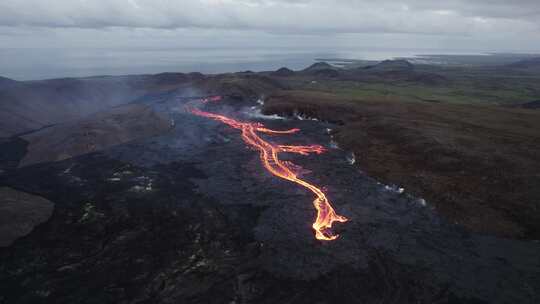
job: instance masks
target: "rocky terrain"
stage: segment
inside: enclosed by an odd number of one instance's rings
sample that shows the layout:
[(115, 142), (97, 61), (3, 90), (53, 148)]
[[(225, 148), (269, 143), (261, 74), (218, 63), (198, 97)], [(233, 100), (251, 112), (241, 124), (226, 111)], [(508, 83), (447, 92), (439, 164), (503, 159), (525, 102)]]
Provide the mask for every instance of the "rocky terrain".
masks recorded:
[[(462, 70), (412, 65), (403, 61), (386, 61), (377, 66), (342, 68), (320, 63), (301, 71), (250, 72), (216, 75), (169, 73), (154, 75), (55, 80), (13, 83), (0, 90), (3, 123), (0, 144), (0, 242), (0, 303), (472, 303), (538, 303), (540, 299), (540, 244), (538, 240), (539, 110), (512, 106), (539, 99), (531, 71), (505, 70), (512, 76), (488, 79), (494, 67)], [(311, 193), (272, 175), (262, 167), (257, 152), (246, 148), (237, 129), (187, 112), (184, 107), (214, 93), (223, 96), (223, 101), (203, 105), (206, 111), (227, 115), (242, 121), (257, 121), (274, 130), (302, 129), (298, 134), (264, 135), (266, 140), (283, 145), (322, 144), (328, 152), (320, 155), (281, 154), (282, 159), (298, 166), (304, 179), (321, 186), (338, 212), (350, 220), (333, 228), (341, 237), (329, 243), (315, 240), (311, 227), (315, 214)], [(499, 95), (500, 104), (491, 102), (491, 93)], [(491, 92), (502, 84), (506, 93)], [(465, 87), (465, 79), (473, 79), (474, 85)]]
[(176, 87), (194, 80), (204, 78), (203, 74), (162, 73), (164, 74), (133, 76), (122, 76), (114, 77), (110, 76), (79, 78), (56, 79), (35, 81), (17, 82), (9, 80), (0, 80), (0, 137), (9, 137), (52, 125), (80, 119), (92, 114), (120, 105), (129, 103), (153, 90), (167, 90), (169, 86)]
[(22, 139), (28, 143), (26, 156), (19, 163), (19, 167), (40, 163), (58, 161), (105, 149), (111, 146), (131, 141), (140, 138), (152, 137), (168, 131), (171, 127), (171, 121), (163, 116), (159, 116), (148, 107), (138, 104), (128, 104), (93, 114), (83, 119), (56, 125), (22, 136)]
[(355, 153), (357, 164), (362, 170), (386, 183), (399, 185), (433, 203), (439, 211), (450, 219), (475, 231), (519, 238), (540, 239), (540, 193), (537, 186), (540, 182), (540, 111), (511, 109), (498, 107), (391, 101), (341, 97), (335, 95), (302, 91), (282, 91), (269, 96), (265, 104), (264, 113), (288, 116), (303, 115), (341, 124), (332, 133), (342, 148)]
[(32, 231), (34, 227), (45, 222), (51, 217), (54, 207), (53, 203), (41, 197), (32, 195), (9, 188), (5, 187), (0, 189), (0, 247), (8, 247), (17, 239), (27, 235)]

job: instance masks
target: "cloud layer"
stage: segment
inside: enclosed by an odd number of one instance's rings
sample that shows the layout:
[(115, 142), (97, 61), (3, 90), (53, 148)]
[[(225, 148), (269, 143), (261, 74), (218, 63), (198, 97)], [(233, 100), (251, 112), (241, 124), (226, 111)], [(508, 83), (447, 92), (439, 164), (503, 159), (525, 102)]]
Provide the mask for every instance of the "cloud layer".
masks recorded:
[(27, 79), (104, 74), (124, 74), (155, 73), (165, 71), (195, 71), (214, 72), (261, 68), (260, 63), (269, 63), (265, 69), (275, 64), (292, 67), (309, 64), (314, 57), (330, 57), (368, 59), (380, 59), (434, 53), (459, 54), (493, 52), (517, 52), (540, 53), (540, 0), (311, 0), (0, 0), (0, 65), (4, 76), (20, 79)]
[(368, 1), (340, 0), (336, 1), (320, 0), (164, 0), (26, 0), (1, 0), (0, 5), (0, 26), (9, 27), (29, 26), (51, 28), (106, 28), (111, 27), (173, 29), (211, 29), (256, 30), (282, 34), (396, 33), (455, 35), (509, 33), (540, 33), (540, 2), (536, 0), (509, 1), (505, 0), (448, 0), (444, 1), (416, 0), (392, 1), (388, 0)]

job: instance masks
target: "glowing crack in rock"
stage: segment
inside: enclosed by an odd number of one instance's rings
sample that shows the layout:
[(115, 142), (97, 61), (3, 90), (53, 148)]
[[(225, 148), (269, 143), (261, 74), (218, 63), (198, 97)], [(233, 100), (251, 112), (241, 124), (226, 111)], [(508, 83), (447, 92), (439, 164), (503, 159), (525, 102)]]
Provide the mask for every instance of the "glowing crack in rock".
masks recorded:
[[(243, 122), (221, 115), (200, 110), (193, 107), (186, 106), (187, 110), (196, 115), (209, 118), (223, 123), (233, 128), (241, 131), (241, 137), (245, 143), (259, 151), (261, 161), (264, 167), (272, 174), (283, 179), (293, 182), (306, 188), (312, 192), (316, 197), (313, 204), (317, 211), (317, 216), (315, 222), (311, 225), (315, 231), (315, 237), (320, 240), (334, 240), (339, 237), (330, 231), (334, 222), (345, 222), (349, 220), (345, 217), (337, 214), (333, 208), (328, 198), (320, 188), (298, 177), (300, 171), (299, 167), (289, 162), (280, 160), (279, 153), (297, 153), (303, 155), (307, 155), (310, 153), (320, 154), (325, 152), (325, 148), (319, 145), (298, 146), (288, 145), (276, 145), (262, 139), (257, 133), (272, 134), (276, 135), (283, 134), (291, 134), (300, 131), (298, 128), (282, 131), (278, 131), (265, 128), (263, 124), (255, 122)], [(201, 100), (202, 104), (210, 101), (218, 101), (222, 98), (217, 97), (206, 98)]]

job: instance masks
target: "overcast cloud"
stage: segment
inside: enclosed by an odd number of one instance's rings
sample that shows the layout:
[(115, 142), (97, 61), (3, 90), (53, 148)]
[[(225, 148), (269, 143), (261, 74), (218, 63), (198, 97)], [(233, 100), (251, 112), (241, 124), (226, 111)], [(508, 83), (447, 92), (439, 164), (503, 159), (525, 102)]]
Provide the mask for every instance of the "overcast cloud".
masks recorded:
[[(40, 48), (56, 48), (64, 50), (68, 48), (190, 48), (194, 47), (219, 48), (229, 47), (246, 48), (272, 48), (279, 47), (313, 49), (322, 49), (337, 51), (349, 48), (364, 49), (368, 48), (431, 49), (440, 51), (465, 50), (484, 52), (540, 52), (540, 0), (403, 0), (399, 1), (385, 0), (366, 1), (360, 0), (131, 0), (0, 0), (0, 49), (17, 48), (35, 49)], [(10, 64), (11, 58), (0, 58)], [(21, 59), (24, 64), (30, 61)]]
[(537, 33), (540, 29), (540, 2), (536, 0), (448, 0), (444, 1), (416, 0), (391, 1), (387, 0), (367, 1), (340, 0), (334, 1), (322, 0), (153, 0), (3, 0), (0, 3), (0, 25), (11, 27), (30, 26), (53, 28), (99, 28), (114, 27), (171, 29), (186, 28), (249, 30), (258, 30), (283, 34), (376, 33), (395, 33), (440, 34), (444, 35), (504, 32)]
[(66, 28), (103, 29), (114, 27), (129, 28), (176, 29), (211, 29), (254, 30), (280, 34), (332, 34), (355, 33), (394, 33), (448, 35), (487, 35), (517, 33), (537, 36), (540, 31), (540, 0), (447, 0), (443, 1), (421, 0), (411, 0), (393, 1), (388, 0), (368, 1), (340, 0), (333, 1), (325, 0), (111, 0), (1, 0), (0, 5), (0, 26), (9, 28), (38, 27), (51, 29)]

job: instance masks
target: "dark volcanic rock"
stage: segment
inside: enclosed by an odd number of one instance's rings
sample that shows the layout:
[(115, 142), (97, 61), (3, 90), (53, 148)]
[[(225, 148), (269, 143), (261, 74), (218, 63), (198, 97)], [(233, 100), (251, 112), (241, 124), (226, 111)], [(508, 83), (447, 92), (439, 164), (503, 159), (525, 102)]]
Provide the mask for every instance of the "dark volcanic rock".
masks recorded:
[(141, 77), (137, 76), (129, 77), (122, 77), (94, 77), (75, 79), (71, 78), (21, 82), (16, 85), (10, 86), (0, 91), (0, 137), (6, 137), (38, 129), (52, 124), (61, 123), (80, 118), (103, 110), (111, 107), (127, 103), (143, 94), (144, 90), (139, 86)]
[[(303, 132), (287, 135), (266, 135), (270, 141), (282, 144), (323, 144), (329, 149), (326, 154), (305, 156), (285, 153), (282, 158), (302, 167), (302, 178), (323, 187), (338, 212), (351, 220), (333, 227), (341, 237), (333, 242), (315, 241), (311, 226), (315, 213), (312, 194), (292, 183), (274, 177), (262, 167), (258, 153), (245, 147), (239, 132), (218, 122), (178, 111), (171, 113), (176, 128), (159, 137), (119, 145), (106, 150), (56, 162), (24, 167), (0, 179), (0, 183), (42, 196), (56, 203), (54, 216), (37, 230), (6, 248), (0, 248), (0, 284), (2, 301), (9, 303), (288, 303), (439, 303), (475, 301), (494, 303), (537, 303), (539, 287), (539, 246), (532, 243), (472, 235), (442, 220), (418, 199), (380, 184), (346, 162), (346, 152), (332, 147), (324, 128), (335, 126), (309, 120), (262, 120), (268, 128), (283, 130), (298, 126)], [(227, 97), (222, 103), (207, 104), (208, 111), (233, 115), (242, 120), (251, 120), (249, 112), (232, 110)]]
[[(540, 302), (540, 244), (533, 241), (505, 239), (473, 233), (440, 217), (428, 203), (395, 186), (386, 186), (369, 177), (350, 162), (351, 153), (335, 147), (328, 131), (339, 141), (345, 127), (361, 132), (352, 135), (362, 149), (354, 150), (359, 163), (369, 151), (369, 137), (362, 136), (363, 132), (377, 133), (385, 131), (399, 139), (394, 149), (377, 151), (378, 156), (391, 151), (402, 156), (442, 155), (437, 149), (422, 153), (405, 149), (412, 136), (406, 127), (387, 129), (379, 124), (361, 125), (349, 124), (350, 119), (362, 115), (361, 123), (379, 116), (377, 109), (394, 119), (408, 120), (423, 109), (407, 103), (386, 105), (379, 101), (355, 111), (357, 101), (344, 103), (337, 96), (324, 108), (325, 93), (300, 94), (291, 107), (290, 92), (282, 92), (277, 105), (268, 97), (263, 105), (330, 120), (339, 118), (345, 126), (310, 120), (271, 119), (260, 114), (260, 104), (242, 101), (276, 89), (279, 85), (269, 77), (247, 74), (212, 75), (195, 82), (200, 92), (171, 84), (164, 90), (147, 95), (139, 102), (174, 119), (174, 127), (159, 136), (135, 140), (99, 151), (55, 162), (49, 162), (9, 170), (9, 174), (0, 174), (0, 185), (39, 195), (56, 203), (52, 217), (31, 233), (6, 248), (0, 248), (0, 303), (229, 303), (532, 303)], [(208, 102), (203, 109), (247, 121), (257, 121), (274, 130), (302, 129), (294, 134), (263, 134), (264, 138), (276, 144), (322, 144), (328, 151), (319, 155), (280, 154), (281, 159), (298, 168), (303, 179), (321, 187), (339, 214), (349, 217), (349, 222), (334, 225), (333, 230), (341, 236), (333, 242), (316, 241), (311, 225), (316, 215), (311, 192), (293, 183), (275, 177), (262, 167), (259, 153), (246, 147), (239, 131), (216, 121), (192, 115), (182, 107), (194, 93), (214, 92), (225, 96), (221, 102)], [(451, 107), (409, 120), (413, 125), (432, 120), (419, 127), (428, 131), (453, 116), (468, 114)], [(11, 164), (24, 149), (24, 141), (4, 140), (0, 148), (9, 148), (17, 154), (0, 158)], [(443, 138), (440, 133), (431, 133), (430, 138)], [(433, 141), (427, 141), (428, 147), (435, 147)], [(382, 166), (387, 159), (383, 158), (378, 163)]]
[(539, 109), (540, 107), (540, 100), (536, 100), (534, 101), (528, 102), (526, 103), (520, 104), (517, 106), (521, 108), (532, 109)]
[(25, 141), (29, 141), (28, 152), (21, 162), (20, 167), (38, 163), (63, 160), (72, 157), (105, 149), (105, 148), (139, 138), (151, 137), (165, 132), (171, 128), (171, 121), (157, 114), (148, 107), (140, 104), (132, 104), (114, 108), (110, 110), (98, 113), (80, 121), (53, 126), (37, 132), (24, 136)]
[(20, 161), (23, 158), (27, 151), (26, 148), (28, 143), (22, 139), (18, 137), (10, 137), (12, 138), (0, 139), (0, 176), (9, 172), (7, 171), (13, 170), (17, 168)]
[(455, 105), (434, 102), (424, 103), (355, 98), (326, 93), (284, 91), (269, 96), (264, 103), (265, 114), (291, 115), (295, 112), (326, 121), (339, 117), (344, 125), (335, 129), (334, 136), (341, 146), (356, 153), (356, 162), (362, 170), (388, 183), (401, 185), (416, 195), (426, 198), (434, 204), (440, 213), (474, 231), (508, 237), (536, 239), (540, 237), (540, 214), (536, 211), (540, 206), (540, 188), (532, 186), (539, 183), (540, 157), (540, 114), (536, 111), (498, 107), (479, 107), (468, 105)]
[(10, 246), (16, 239), (27, 235), (38, 225), (47, 221), (51, 216), (54, 208), (54, 204), (48, 200), (41, 197), (18, 191), (5, 187), (0, 188), (0, 247)]
[(0, 76), (0, 89), (17, 84), (18, 82), (9, 78), (4, 77)]

